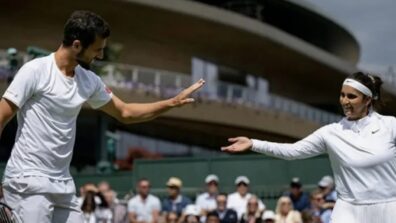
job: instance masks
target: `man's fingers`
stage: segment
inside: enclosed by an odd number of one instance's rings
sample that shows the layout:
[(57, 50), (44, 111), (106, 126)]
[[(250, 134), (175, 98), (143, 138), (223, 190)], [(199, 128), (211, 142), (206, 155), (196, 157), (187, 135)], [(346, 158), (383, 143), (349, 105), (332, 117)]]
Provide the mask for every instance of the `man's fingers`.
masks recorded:
[(193, 98), (189, 98), (181, 100), (181, 105), (192, 103), (196, 100)]
[(186, 89), (182, 92), (183, 94), (183, 96), (187, 97), (189, 95), (201, 88), (205, 83), (206, 82), (202, 79), (201, 79)]

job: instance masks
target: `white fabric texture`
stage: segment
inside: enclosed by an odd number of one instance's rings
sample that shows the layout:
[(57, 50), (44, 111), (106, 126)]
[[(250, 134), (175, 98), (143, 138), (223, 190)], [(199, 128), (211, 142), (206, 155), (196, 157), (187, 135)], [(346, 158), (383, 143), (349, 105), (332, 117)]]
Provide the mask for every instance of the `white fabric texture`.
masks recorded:
[(358, 205), (349, 203), (342, 200), (337, 200), (337, 201), (333, 210), (330, 222), (333, 223), (394, 223), (396, 218), (396, 202), (389, 202), (374, 204), (364, 204)]
[(128, 212), (132, 212), (136, 214), (137, 221), (142, 222), (152, 222), (152, 214), (155, 210), (159, 212), (161, 209), (161, 205), (160, 201), (156, 196), (149, 194), (147, 198), (143, 201), (140, 195), (137, 195), (132, 198), (128, 201)]
[(28, 194), (20, 193), (8, 187), (4, 187), (3, 190), (5, 202), (12, 208), (17, 217), (22, 222), (58, 223), (62, 222), (65, 223), (83, 223), (83, 215), (74, 194), (51, 194), (47, 193), (33, 194)]
[(353, 204), (372, 204), (396, 201), (396, 149), (395, 145), (396, 135), (396, 120), (394, 117), (381, 115), (375, 112), (370, 112), (367, 116), (356, 121), (350, 121), (345, 118), (339, 122), (324, 126), (307, 137), (293, 144), (281, 143), (274, 143), (265, 141), (253, 140), (253, 146), (251, 150), (284, 159), (299, 159), (306, 158), (325, 153), (329, 154), (329, 157), (335, 180), (337, 194), (338, 198)]
[(216, 195), (211, 196), (208, 192), (206, 192), (201, 194), (200, 194), (197, 196), (195, 204), (201, 209), (208, 210), (212, 210), (216, 209), (217, 206), (216, 201)]
[(6, 167), (5, 174), (7, 178), (26, 176), (42, 176), (54, 179), (66, 180), (71, 178), (69, 171), (69, 166), (71, 161), (75, 138), (76, 124), (77, 116), (84, 102), (88, 102), (93, 108), (99, 108), (111, 100), (112, 94), (105, 86), (98, 76), (96, 76), (93, 72), (86, 70), (79, 66), (75, 67), (75, 74), (73, 78), (67, 77), (60, 71), (56, 64), (54, 54), (48, 56), (30, 61), (21, 68), (3, 96), (20, 108), (17, 113), (18, 127), (15, 143), (9, 160)]

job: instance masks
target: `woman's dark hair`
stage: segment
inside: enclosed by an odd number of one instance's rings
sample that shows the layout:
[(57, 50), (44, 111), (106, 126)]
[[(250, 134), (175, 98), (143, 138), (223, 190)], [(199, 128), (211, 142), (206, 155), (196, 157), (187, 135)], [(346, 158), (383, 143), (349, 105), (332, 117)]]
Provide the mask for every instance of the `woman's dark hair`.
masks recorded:
[(95, 196), (96, 193), (92, 191), (87, 191), (89, 192), (86, 192), (83, 203), (81, 207), (81, 210), (85, 213), (92, 213), (96, 209)]
[(380, 77), (370, 74), (361, 72), (357, 72), (347, 77), (355, 80), (358, 81), (371, 90), (372, 94), (373, 94), (372, 101), (372, 105), (375, 110), (380, 110), (383, 106), (383, 104), (381, 98), (381, 87), (383, 83), (383, 82)]
[(98, 15), (92, 12), (79, 10), (72, 13), (72, 14), (65, 24), (64, 29), (63, 46), (71, 46), (74, 40), (80, 40), (83, 48), (87, 48), (90, 44), (94, 43), (96, 36), (98, 36), (102, 38), (106, 38), (110, 36), (110, 29), (108, 23), (102, 18)]

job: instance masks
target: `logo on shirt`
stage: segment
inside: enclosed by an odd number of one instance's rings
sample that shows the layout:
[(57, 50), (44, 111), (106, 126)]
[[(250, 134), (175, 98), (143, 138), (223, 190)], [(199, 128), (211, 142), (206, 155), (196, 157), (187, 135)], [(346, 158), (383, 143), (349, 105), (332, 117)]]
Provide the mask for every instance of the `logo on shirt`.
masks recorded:
[(379, 130), (378, 128), (377, 130), (373, 130), (372, 133), (373, 134), (377, 133)]

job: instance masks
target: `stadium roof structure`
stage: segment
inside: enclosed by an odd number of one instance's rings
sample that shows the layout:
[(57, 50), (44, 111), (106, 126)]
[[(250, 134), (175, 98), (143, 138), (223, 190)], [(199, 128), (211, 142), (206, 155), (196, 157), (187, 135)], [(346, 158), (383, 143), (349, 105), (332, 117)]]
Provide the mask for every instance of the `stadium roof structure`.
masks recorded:
[[(261, 13), (262, 19), (250, 17), (237, 11), (227, 3), (236, 1), (199, 1), (177, 0), (108, 0), (104, 1), (88, 0), (75, 2), (66, 0), (53, 1), (49, 0), (39, 0), (35, 1), (5, 1), (0, 9), (0, 26), (8, 33), (0, 37), (0, 48), (8, 48), (11, 42), (15, 48), (23, 48), (33, 45), (55, 50), (60, 43), (64, 21), (74, 9), (89, 9), (103, 16), (110, 24), (112, 28), (111, 41), (120, 42), (124, 46), (121, 62), (185, 73), (191, 73), (191, 57), (197, 57), (265, 77), (270, 82), (270, 92), (321, 108), (334, 111), (338, 108), (338, 97), (341, 84), (347, 75), (358, 70), (356, 66), (359, 56), (359, 45), (353, 36), (344, 28), (309, 5), (299, 1), (281, 1), (271, 0), (263, 1), (264, 9)], [(293, 133), (285, 134), (293, 138), (298, 138), (307, 132), (296, 128)], [(388, 106), (386, 113), (396, 112), (396, 106), (394, 102)], [(395, 98), (388, 89), (387, 97)], [(307, 128), (311, 130), (318, 126), (314, 125)], [(173, 112), (168, 118), (174, 118)]]

